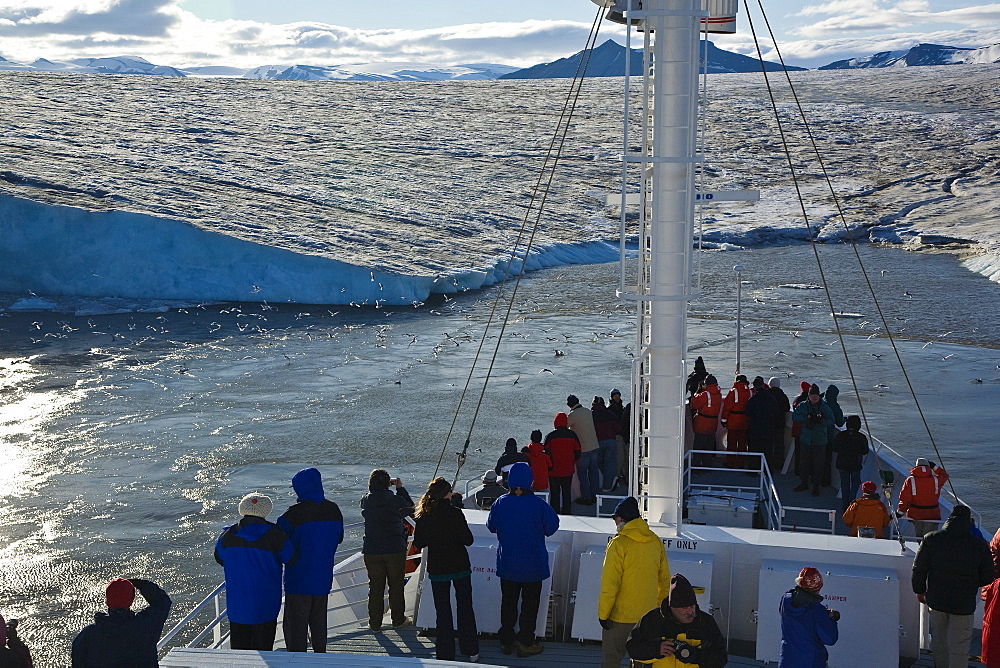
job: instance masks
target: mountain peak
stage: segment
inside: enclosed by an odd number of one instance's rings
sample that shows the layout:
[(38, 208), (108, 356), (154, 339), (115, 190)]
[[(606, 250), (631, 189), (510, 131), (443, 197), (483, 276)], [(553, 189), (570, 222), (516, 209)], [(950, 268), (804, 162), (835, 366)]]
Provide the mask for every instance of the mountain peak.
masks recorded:
[[(587, 66), (587, 77), (625, 76), (626, 47), (609, 38), (603, 43), (590, 51)], [(575, 77), (582, 58), (588, 52), (580, 51), (574, 55), (548, 63), (537, 65), (504, 75), (498, 78), (507, 79), (569, 78)], [(758, 59), (717, 48), (713, 42), (709, 41), (707, 71), (713, 73), (761, 72), (761, 63)], [(643, 60), (642, 49), (632, 49), (629, 71), (633, 74), (641, 74)], [(778, 63), (764, 61), (767, 71), (780, 71), (782, 66)], [(788, 65), (788, 70), (794, 71), (807, 69)]]

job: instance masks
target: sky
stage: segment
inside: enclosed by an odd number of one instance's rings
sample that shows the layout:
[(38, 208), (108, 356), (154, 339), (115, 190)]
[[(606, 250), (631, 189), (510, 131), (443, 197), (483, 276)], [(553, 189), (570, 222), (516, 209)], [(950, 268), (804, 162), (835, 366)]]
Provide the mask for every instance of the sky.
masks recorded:
[[(598, 7), (588, 0), (438, 0), (422, 3), (406, 0), (89, 0), (0, 0), (0, 56), (15, 61), (137, 55), (157, 64), (174, 66), (223, 65), (246, 68), (278, 64), (334, 65), (399, 61), (446, 65), (493, 63), (524, 67), (568, 56), (582, 49)], [(768, 0), (763, 3), (783, 56), (789, 64), (814, 67), (845, 58), (864, 56), (880, 51), (906, 49), (920, 42), (976, 47), (1000, 43), (1000, 3), (954, 0)], [(737, 35), (712, 37), (719, 47), (750, 55), (755, 52), (742, 5)], [(608, 37), (623, 41), (623, 27), (603, 21), (599, 42)], [(766, 30), (756, 1), (750, 3), (758, 35)], [(764, 47), (765, 57), (775, 56), (769, 45)]]

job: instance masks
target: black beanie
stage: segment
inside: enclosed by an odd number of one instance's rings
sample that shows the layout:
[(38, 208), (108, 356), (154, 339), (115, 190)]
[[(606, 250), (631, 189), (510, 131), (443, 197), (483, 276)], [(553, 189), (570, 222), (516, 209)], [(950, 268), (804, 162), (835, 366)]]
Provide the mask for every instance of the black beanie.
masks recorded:
[(704, 386), (714, 385), (718, 384), (717, 378), (713, 375), (709, 374), (704, 380)]
[(672, 575), (668, 603), (669, 607), (674, 608), (682, 608), (696, 605), (697, 601), (695, 593), (693, 588), (687, 579), (680, 573)]
[(630, 495), (619, 502), (612, 515), (620, 517), (623, 521), (628, 522), (640, 517), (640, 514), (637, 500)]
[(808, 394), (813, 395), (820, 395), (821, 393), (820, 389), (819, 389), (818, 385), (814, 384), (810, 387)]

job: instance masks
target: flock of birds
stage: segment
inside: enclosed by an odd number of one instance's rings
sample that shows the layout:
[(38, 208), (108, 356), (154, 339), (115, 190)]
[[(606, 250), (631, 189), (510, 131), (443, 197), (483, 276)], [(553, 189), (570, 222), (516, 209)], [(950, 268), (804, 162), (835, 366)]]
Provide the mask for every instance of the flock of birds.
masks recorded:
[[(414, 311), (399, 307), (337, 310), (321, 307), (298, 311), (293, 305), (260, 303), (210, 305), (200, 304), (154, 315), (145, 313), (93, 316), (44, 315), (0, 312), (0, 317), (26, 323), (28, 349), (61, 349), (83, 339), (91, 349), (125, 352), (132, 361), (140, 363), (139, 352), (159, 343), (178, 343), (238, 336), (262, 337), (272, 342), (294, 340), (298, 335), (310, 341), (317, 337), (328, 340), (362, 328), (371, 334), (365, 343), (381, 350), (405, 341), (405, 348), (414, 350), (413, 363), (396, 370), (400, 376), (415, 365), (433, 363), (449, 348), (475, 343), (489, 351), (480, 339), (485, 329), (487, 341), (498, 338), (500, 330), (513, 345), (513, 356), (523, 361), (551, 359), (534, 369), (518, 368), (510, 382), (517, 386), (525, 373), (555, 375), (557, 370), (553, 363), (572, 354), (572, 346), (583, 344), (606, 344), (620, 338), (619, 354), (634, 357), (633, 333), (635, 316), (622, 305), (594, 313), (625, 323), (586, 331), (556, 331), (555, 326), (541, 326), (537, 323), (551, 321), (551, 301), (559, 295), (539, 295), (521, 300), (516, 309), (519, 314), (502, 328), (496, 323), (487, 329), (482, 321), (496, 291), (488, 290), (475, 295), (443, 296), (423, 312), (431, 316), (461, 315), (467, 322), (456, 331), (443, 331), (430, 347), (423, 345), (430, 334), (416, 334), (390, 321), (376, 322), (381, 318), (407, 319)], [(859, 314), (837, 314), (859, 320), (848, 333), (867, 334), (866, 339), (885, 338), (881, 328)], [(770, 328), (747, 322), (741, 335), (758, 344)], [(826, 354), (811, 349), (791, 354), (779, 348), (771, 356), (775, 358), (803, 357), (820, 358)], [(691, 345), (692, 349), (732, 344), (733, 333), (724, 333), (719, 340), (704, 340)], [(344, 364), (369, 359), (361, 350), (349, 349), (344, 352)], [(796, 373), (786, 370), (788, 360), (767, 367), (770, 372), (790, 378)], [(922, 349), (949, 338), (954, 332), (946, 331), (923, 343)], [(866, 352), (873, 362), (882, 362), (887, 352)], [(7, 333), (8, 342), (16, 332), (0, 323), (0, 332)], [(938, 355), (942, 362), (955, 358), (955, 351)], [(790, 284), (778, 287), (813, 289), (818, 286)], [(788, 332), (793, 339), (802, 338), (802, 329)], [(191, 367), (183, 362), (177, 373), (189, 373)], [(260, 286), (252, 286), (251, 293), (260, 292)], [(984, 378), (972, 379), (973, 383), (984, 383)], [(874, 389), (888, 389), (881, 382)], [(825, 345), (831, 346), (839, 342), (835, 339)], [(294, 359), (283, 351), (286, 360)], [(401, 378), (391, 381), (401, 385)], [(903, 296), (913, 299), (908, 291)]]

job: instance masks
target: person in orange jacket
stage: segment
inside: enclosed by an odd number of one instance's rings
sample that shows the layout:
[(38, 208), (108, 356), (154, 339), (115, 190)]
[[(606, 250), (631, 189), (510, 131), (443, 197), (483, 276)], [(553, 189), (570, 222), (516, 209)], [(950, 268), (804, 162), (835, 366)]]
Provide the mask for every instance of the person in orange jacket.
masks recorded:
[[(741, 374), (736, 376), (733, 386), (724, 399), (722, 404), (721, 417), (721, 424), (727, 431), (727, 450), (731, 453), (748, 451), (747, 433), (749, 422), (746, 412), (746, 405), (751, 395), (750, 387), (746, 376)], [(731, 454), (727, 456), (727, 467), (732, 468), (751, 468), (752, 460)]]
[(937, 529), (941, 518), (939, 503), (940, 494), (949, 476), (944, 467), (938, 466), (924, 458), (918, 458), (908, 477), (901, 487), (897, 513), (906, 515), (913, 523), (916, 537), (921, 537)]
[(843, 514), (844, 523), (851, 529), (850, 536), (858, 536), (858, 527), (869, 527), (875, 529), (875, 538), (884, 538), (883, 529), (889, 525), (891, 517), (886, 507), (877, 494), (877, 485), (871, 481), (865, 481), (861, 486), (862, 496), (854, 500)]
[[(688, 403), (693, 414), (694, 450), (716, 450), (716, 434), (719, 424), (719, 418), (722, 408), (722, 398), (717, 379), (714, 375), (709, 374), (704, 380), (703, 389), (692, 397)], [(709, 464), (708, 455), (700, 455), (694, 460), (697, 465), (705, 466)]]

